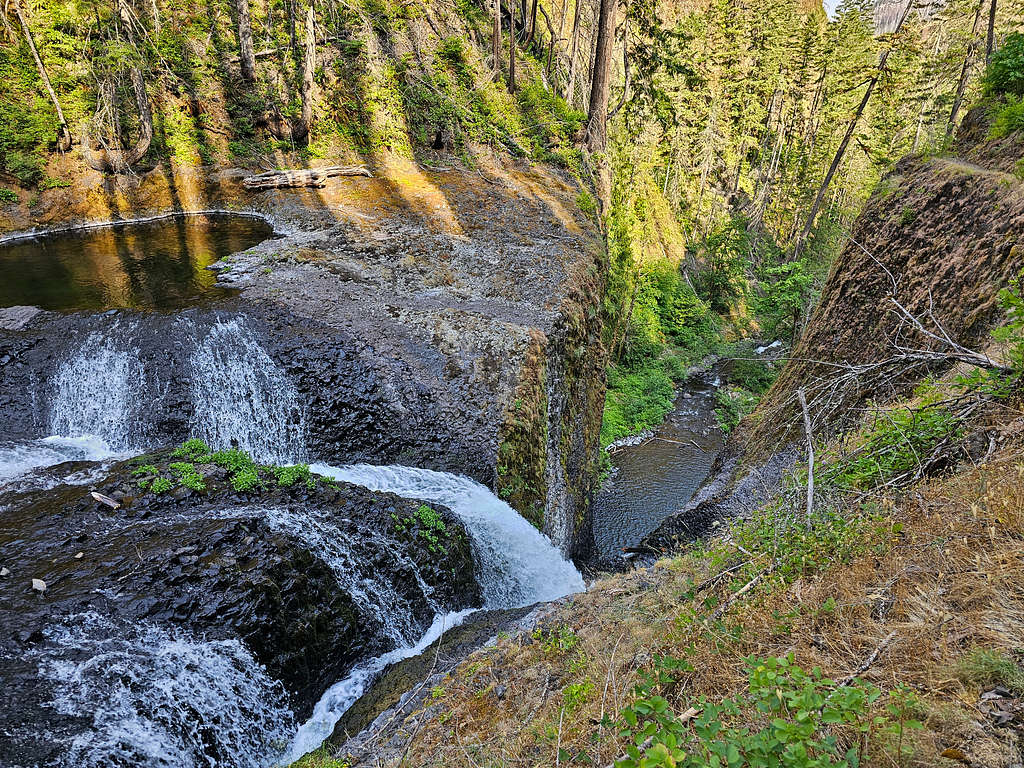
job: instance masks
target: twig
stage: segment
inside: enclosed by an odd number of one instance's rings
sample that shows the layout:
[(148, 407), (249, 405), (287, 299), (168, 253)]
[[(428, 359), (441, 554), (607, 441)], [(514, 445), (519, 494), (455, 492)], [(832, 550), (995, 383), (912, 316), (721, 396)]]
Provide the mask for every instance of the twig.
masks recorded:
[(894, 629), (882, 641), (865, 660), (858, 667), (855, 671), (840, 682), (839, 687), (843, 687), (848, 685), (859, 675), (865, 672), (877, 659), (881, 653), (885, 650), (895, 637), (897, 633)]

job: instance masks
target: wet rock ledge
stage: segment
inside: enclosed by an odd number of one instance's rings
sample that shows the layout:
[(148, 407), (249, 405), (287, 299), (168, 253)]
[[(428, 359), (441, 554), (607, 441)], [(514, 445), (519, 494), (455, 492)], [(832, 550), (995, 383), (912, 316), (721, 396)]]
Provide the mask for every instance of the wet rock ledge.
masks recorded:
[[(460, 521), (450, 511), (310, 475), (306, 469), (257, 467), (241, 452), (180, 451), (140, 457), (116, 466), (93, 494), (82, 488), (62, 487), (8, 499), (0, 525), (0, 627), (0, 655), (5, 670), (0, 698), (0, 752), (19, 765), (53, 765), (71, 737), (88, 729), (92, 722), (54, 709), (54, 691), (38, 665), (47, 652), (68, 662), (53, 645), (53, 627), (88, 622), (93, 614), (129, 628), (153, 624), (209, 640), (239, 640), (287, 693), (289, 707), (299, 719), (307, 717), (321, 692), (348, 672), (355, 660), (394, 648), (394, 622), (411, 635), (422, 633), (437, 609), (451, 611), (482, 604), (469, 539)], [(372, 581), (379, 597), (353, 599), (353, 585), (366, 589), (364, 579)]]
[[(497, 490), (568, 553), (584, 556), (589, 541), (588, 514), (594, 484), (604, 382), (600, 329), (605, 266), (596, 225), (576, 206), (577, 186), (557, 172), (510, 162), (472, 170), (426, 171), (413, 164), (374, 168), (375, 178), (331, 178), (324, 189), (245, 191), (242, 169), (159, 169), (136, 179), (82, 178), (69, 189), (48, 191), (29, 218), (0, 219), (0, 232), (139, 216), (175, 210), (221, 209), (256, 213), (269, 218), (283, 235), (219, 263), (220, 282), (239, 289), (239, 296), (179, 314), (201, 328), (224, 314), (245, 317), (269, 355), (297, 384), (308, 428), (308, 456), (334, 463), (400, 463), (463, 473)], [(12, 438), (38, 437), (45, 423), (45, 394), (38, 391), (70, 347), (112, 322), (103, 315), (41, 313), (18, 330), (0, 330), (0, 385)], [(188, 437), (187, 326), (157, 314), (119, 312), (119, 322), (142, 342), (147, 370), (152, 370), (150, 421), (166, 444)]]

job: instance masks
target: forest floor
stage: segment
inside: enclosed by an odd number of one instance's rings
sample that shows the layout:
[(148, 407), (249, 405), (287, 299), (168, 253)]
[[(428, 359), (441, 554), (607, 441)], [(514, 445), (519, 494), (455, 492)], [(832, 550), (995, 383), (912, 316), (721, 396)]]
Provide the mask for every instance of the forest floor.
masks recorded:
[[(679, 740), (696, 753), (710, 745), (701, 736), (705, 716), (728, 698), (738, 705), (732, 715), (718, 714), (730, 735), (766, 728), (767, 716), (753, 704), (754, 677), (769, 659), (786, 658), (774, 692), (784, 699), (803, 689), (819, 667), (824, 679), (816, 686), (829, 702), (837, 691), (878, 689), (859, 712), (838, 725), (818, 724), (825, 741), (802, 740), (813, 754), (832, 737), (840, 757), (846, 750), (864, 766), (1008, 766), (1021, 764), (1019, 734), (1024, 725), (1024, 670), (1020, 665), (1024, 632), (1024, 588), (1019, 579), (1024, 556), (1024, 418), (1010, 408), (998, 428), (1001, 446), (984, 461), (894, 495), (876, 491), (855, 515), (816, 514), (809, 527), (801, 519), (780, 523), (778, 506), (735, 526), (724, 536), (644, 568), (604, 578), (554, 610), (537, 631), (508, 636), (469, 657), (433, 690), (424, 707), (407, 718), (389, 746), (364, 765), (495, 766), (609, 765), (625, 757), (628, 744), (652, 744), (643, 722), (674, 722)], [(305, 766), (348, 765), (314, 754)]]

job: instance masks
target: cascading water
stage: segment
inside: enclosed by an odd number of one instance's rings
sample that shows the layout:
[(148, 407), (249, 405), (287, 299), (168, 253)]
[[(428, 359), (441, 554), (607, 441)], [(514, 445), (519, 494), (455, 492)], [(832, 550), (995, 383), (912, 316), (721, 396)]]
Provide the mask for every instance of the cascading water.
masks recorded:
[(195, 435), (216, 448), (227, 448), (234, 444), (247, 451), (258, 461), (280, 463), (300, 461), (305, 453), (304, 427), (299, 399), (294, 385), (263, 349), (254, 335), (239, 318), (216, 321), (194, 351), (191, 359), (192, 375), (191, 380), (192, 398), (196, 413), (193, 429)]
[[(317, 464), (310, 467), (317, 473), (374, 490), (394, 493), (407, 498), (430, 501), (446, 506), (460, 518), (472, 540), (486, 609), (514, 608), (552, 600), (585, 589), (582, 576), (551, 542), (508, 505), (483, 486), (462, 476), (411, 467), (357, 465), (341, 467)], [(472, 611), (437, 615), (431, 626), (419, 641), (360, 664), (344, 679), (331, 687), (316, 705), (312, 717), (300, 727), (284, 760), (286, 764), (319, 747), (330, 734), (338, 720), (387, 666), (420, 653), (447, 629), (460, 624)]]
[(351, 595), (368, 622), (379, 623), (383, 634), (397, 647), (404, 647), (416, 641), (423, 629), (417, 622), (413, 606), (396, 588), (392, 580), (377, 573), (364, 574), (367, 563), (388, 563), (381, 571), (388, 574), (409, 574), (418, 585), (419, 597), (435, 613), (438, 607), (431, 597), (432, 590), (423, 580), (414, 564), (402, 555), (396, 543), (378, 537), (357, 539), (313, 510), (296, 511), (285, 508), (258, 508), (252, 513), (267, 521), (271, 529), (301, 541), (309, 551), (313, 552), (331, 568), (343, 589)]
[(37, 469), (70, 461), (100, 461), (143, 450), (146, 439), (145, 431), (138, 418), (137, 410), (144, 388), (144, 371), (136, 349), (125, 341), (116, 323), (107, 334), (93, 333), (56, 369), (48, 397), (48, 438), (17, 442), (0, 442), (0, 484), (21, 477)]
[(144, 622), (127, 625), (91, 611), (71, 617), (46, 629), (39, 649), (31, 651), (38, 661), (40, 677), (50, 682), (54, 692), (53, 706), (63, 714), (92, 716), (91, 728), (73, 739), (63, 764), (69, 768), (127, 768), (138, 765), (159, 768), (197, 768), (201, 766), (229, 765), (235, 768), (260, 768), (277, 760), (294, 722), (283, 686), (273, 681), (238, 640), (209, 641)]
[(74, 355), (60, 365), (54, 377), (50, 405), (50, 434), (73, 438), (92, 437), (102, 439), (111, 450), (122, 451), (141, 448), (143, 438), (136, 415), (136, 408), (140, 404), (144, 383), (144, 371), (135, 348), (123, 343), (116, 337), (116, 326), (107, 334), (92, 333)]

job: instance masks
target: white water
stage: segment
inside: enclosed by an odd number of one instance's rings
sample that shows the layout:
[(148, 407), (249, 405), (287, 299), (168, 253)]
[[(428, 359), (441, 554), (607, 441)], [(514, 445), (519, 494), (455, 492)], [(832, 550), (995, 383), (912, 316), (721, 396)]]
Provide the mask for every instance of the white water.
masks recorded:
[(277, 760), (294, 723), (282, 685), (272, 680), (239, 640), (206, 641), (178, 630), (168, 630), (146, 622), (124, 625), (92, 612), (69, 617), (45, 630), (45, 643), (31, 653), (38, 658), (40, 676), (54, 685), (54, 707), (63, 714), (92, 717), (91, 728), (73, 739), (62, 763), (68, 768), (108, 768), (112, 766), (145, 766), (149, 768), (193, 768), (228, 764), (234, 768), (259, 768)]
[[(376, 491), (385, 491), (416, 500), (424, 500), (447, 506), (460, 518), (471, 538), (486, 609), (514, 608), (552, 600), (585, 589), (581, 574), (549, 540), (508, 505), (483, 486), (462, 476), (411, 467), (356, 465), (343, 467), (315, 464), (310, 467), (314, 472)], [(460, 624), (472, 611), (437, 615), (428, 631), (416, 642), (360, 664), (344, 679), (331, 687), (318, 702), (310, 719), (300, 727), (293, 740), (284, 764), (318, 748), (332, 732), (336, 723), (385, 668), (396, 662), (419, 654), (439, 637), (444, 630)]]
[[(253, 508), (253, 514), (266, 520), (272, 529), (301, 541), (307, 550), (314, 553), (330, 567), (341, 586), (352, 598), (368, 622), (380, 623), (383, 634), (399, 648), (415, 643), (423, 628), (417, 624), (413, 607), (384, 574), (409, 573), (417, 583), (422, 599), (435, 613), (438, 607), (431, 597), (432, 590), (421, 578), (415, 565), (403, 556), (397, 544), (379, 536), (355, 538), (314, 510), (295, 511), (285, 508)], [(367, 563), (379, 563), (383, 560), (389, 561), (386, 567), (379, 568), (382, 573), (363, 574)]]
[(137, 410), (143, 403), (144, 373), (135, 345), (123, 344), (115, 334), (92, 333), (75, 353), (60, 365), (54, 376), (50, 400), (49, 431), (54, 436), (100, 440), (112, 451), (140, 450), (144, 439)]
[(305, 453), (305, 432), (298, 395), (294, 385), (263, 349), (254, 335), (239, 318), (216, 321), (194, 352), (191, 359), (192, 374), (191, 379), (192, 398), (196, 413), (193, 428), (195, 435), (216, 448), (227, 448), (234, 444), (250, 453), (257, 461), (279, 463), (301, 461)]
[(280, 760), (279, 765), (288, 765), (320, 747), (326, 739), (330, 737), (338, 720), (363, 694), (367, 689), (388, 666), (421, 653), (434, 642), (447, 630), (459, 625), (474, 612), (474, 608), (461, 611), (437, 615), (426, 632), (414, 645), (401, 647), (380, 656), (372, 658), (356, 666), (347, 677), (331, 686), (316, 704), (312, 716), (298, 729), (285, 756)]
[[(110, 334), (92, 333), (56, 370), (49, 387), (47, 428), (51, 435), (42, 439), (19, 441), (0, 441), (0, 487), (40, 469), (71, 461), (101, 461), (121, 457), (144, 450), (145, 431), (140, 425), (138, 414), (144, 388), (144, 371), (136, 349), (123, 342), (115, 324)], [(43, 487), (56, 483), (56, 478), (46, 478)], [(66, 475), (63, 479), (70, 481), (74, 475)]]

